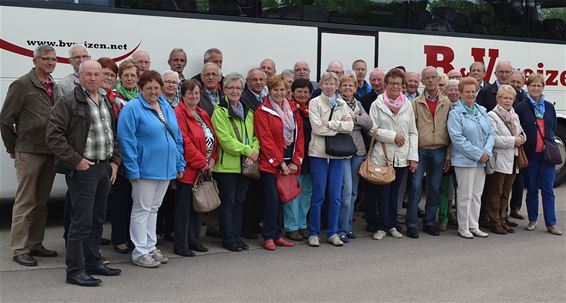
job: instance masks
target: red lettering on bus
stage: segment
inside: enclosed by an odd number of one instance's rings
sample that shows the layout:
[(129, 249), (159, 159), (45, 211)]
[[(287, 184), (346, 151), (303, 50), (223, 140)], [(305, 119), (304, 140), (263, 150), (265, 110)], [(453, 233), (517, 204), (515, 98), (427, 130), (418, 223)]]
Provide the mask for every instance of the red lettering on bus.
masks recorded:
[(474, 60), (474, 62), (483, 62), (486, 67), (486, 74), (484, 78), (485, 81), (490, 82), (490, 78), (493, 73), (494, 67), (498, 57), (499, 57), (499, 49), (488, 49), (488, 55), (489, 59), (487, 64), (485, 64), (485, 59), (484, 61), (485, 53), (486, 49), (482, 48), (472, 48), (471, 50), (471, 54)]
[(558, 85), (558, 81), (557, 77), (559, 73), (559, 71), (557, 70), (547, 70), (546, 73), (547, 76), (546, 83), (547, 86), (556, 86)]
[(562, 72), (560, 76), (560, 83), (564, 86), (566, 87), (566, 70)]
[[(453, 65), (451, 63), (454, 59), (454, 52), (450, 47), (434, 45), (424, 45), (424, 52), (426, 56), (426, 66), (442, 67), (445, 73), (454, 69)], [(439, 55), (443, 56), (439, 59)]]

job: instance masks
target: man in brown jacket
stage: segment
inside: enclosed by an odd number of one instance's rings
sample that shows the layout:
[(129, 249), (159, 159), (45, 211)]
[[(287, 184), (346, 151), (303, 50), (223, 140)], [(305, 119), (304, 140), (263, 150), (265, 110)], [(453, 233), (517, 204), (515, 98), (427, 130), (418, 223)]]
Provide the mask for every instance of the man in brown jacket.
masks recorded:
[(451, 108), (451, 103), (447, 97), (441, 94), (438, 88), (439, 78), (437, 69), (429, 66), (423, 69), (421, 79), (425, 88), (422, 95), (418, 96), (413, 102), (413, 106), (418, 134), (418, 150), (419, 158), (417, 170), (411, 175), (412, 183), (407, 209), (406, 223), (407, 227), (407, 236), (411, 238), (418, 238), (418, 233), (416, 227), (418, 206), (421, 195), (422, 181), (426, 171), (428, 181), (427, 198), (425, 208), (425, 216), (423, 220), (423, 231), (431, 235), (439, 236), (438, 228), (435, 224), (436, 215), (440, 204), (440, 185), (442, 174), (450, 168), (449, 136), (447, 126), (448, 114)]
[(15, 161), (18, 187), (13, 208), (11, 231), (11, 248), (14, 262), (24, 266), (37, 266), (37, 260), (33, 257), (57, 257), (57, 252), (47, 249), (42, 245), (47, 217), (47, 203), (55, 175), (53, 165), (54, 159), (46, 145), (45, 132), (51, 110), (59, 96), (59, 90), (51, 75), (55, 68), (57, 59), (55, 51), (52, 47), (45, 45), (35, 48), (33, 62), (35, 67), (30, 72), (16, 80), (10, 86), (0, 116), (0, 131), (6, 150)]

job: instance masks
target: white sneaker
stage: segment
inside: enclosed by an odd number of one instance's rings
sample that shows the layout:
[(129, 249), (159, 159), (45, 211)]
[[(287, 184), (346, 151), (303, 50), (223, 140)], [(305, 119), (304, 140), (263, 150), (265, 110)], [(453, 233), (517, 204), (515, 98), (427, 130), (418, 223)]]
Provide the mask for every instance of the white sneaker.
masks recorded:
[(320, 240), (318, 236), (309, 236), (308, 241), (309, 246), (314, 247), (316, 247), (320, 246)]
[(161, 262), (159, 263), (163, 264), (167, 263), (168, 259), (167, 256), (166, 258), (158, 248), (150, 253), (151, 257), (156, 261)]
[(458, 231), (459, 236), (466, 239), (473, 239), (474, 237), (472, 233), (470, 231), (466, 230), (464, 231)]
[(470, 229), (471, 234), (472, 234), (477, 237), (483, 238), (487, 238), (488, 237), (488, 233), (486, 233), (482, 231), (479, 229)]
[(372, 238), (375, 240), (379, 240), (383, 239), (386, 235), (385, 231), (381, 230), (378, 230), (377, 232), (373, 234)]
[(161, 263), (158, 261), (154, 260), (152, 256), (148, 254), (142, 256), (137, 259), (133, 260), (132, 263), (141, 267), (150, 268), (154, 268), (159, 267)]
[(335, 234), (333, 235), (327, 239), (327, 242), (335, 246), (343, 246), (344, 242), (341, 240), (339, 235), (337, 234)]
[(393, 237), (394, 238), (402, 238), (403, 236), (395, 227), (393, 228), (392, 228), (388, 231), (389, 235)]

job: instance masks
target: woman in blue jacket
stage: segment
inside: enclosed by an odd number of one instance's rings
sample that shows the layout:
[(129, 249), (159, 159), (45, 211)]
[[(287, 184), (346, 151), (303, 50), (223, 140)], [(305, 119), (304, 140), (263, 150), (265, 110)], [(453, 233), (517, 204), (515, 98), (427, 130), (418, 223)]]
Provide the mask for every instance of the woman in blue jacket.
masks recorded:
[(457, 202), (458, 232), (461, 237), (471, 240), (474, 236), (485, 238), (488, 234), (480, 230), (478, 222), (481, 204), (481, 197), (486, 177), (485, 166), (491, 156), (495, 138), (491, 123), (485, 108), (476, 103), (476, 93), (479, 87), (478, 81), (470, 77), (466, 77), (459, 82), (458, 86), (461, 97), (449, 114), (448, 129), (452, 144), (452, 163), (455, 171), (457, 183)]
[(156, 229), (157, 213), (169, 184), (170, 180), (182, 177), (185, 165), (183, 150), (182, 136), (179, 129), (174, 111), (166, 100), (162, 97), (161, 92), (163, 85), (160, 74), (155, 71), (148, 71), (141, 76), (138, 82), (140, 93), (126, 104), (121, 112), (118, 123), (118, 140), (123, 153), (123, 163), (127, 179), (132, 183), (132, 196), (133, 202), (130, 227), (130, 235), (135, 248), (132, 254), (132, 260), (135, 265), (146, 267), (155, 267), (167, 262), (167, 258), (156, 248)]

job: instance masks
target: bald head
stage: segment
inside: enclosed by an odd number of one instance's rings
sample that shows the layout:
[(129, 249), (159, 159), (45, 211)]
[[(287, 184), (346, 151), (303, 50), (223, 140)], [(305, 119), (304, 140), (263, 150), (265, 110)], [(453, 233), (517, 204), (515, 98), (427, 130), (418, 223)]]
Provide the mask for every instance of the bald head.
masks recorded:
[(344, 69), (343, 65), (340, 61), (336, 60), (331, 60), (333, 61), (330, 61), (327, 67), (326, 71), (335, 73), (338, 77), (339, 78), (343, 76), (344, 74)]
[(269, 78), (275, 74), (276, 72), (276, 67), (275, 62), (271, 59), (264, 59), (260, 64), (260, 69), (265, 73), (267, 78)]
[(132, 54), (132, 60), (137, 67), (140, 75), (149, 70), (150, 68), (151, 62), (150, 57), (148, 52), (142, 50), (138, 50)]
[(510, 61), (502, 60), (496, 64), (495, 69), (495, 75), (497, 79), (497, 81), (501, 84), (509, 84), (510, 77), (512, 72), (512, 66)]
[(384, 83), (385, 71), (379, 68), (374, 68), (370, 73), (369, 78), (370, 84), (372, 87), (372, 89), (380, 94), (383, 93), (385, 86), (384, 88)]

